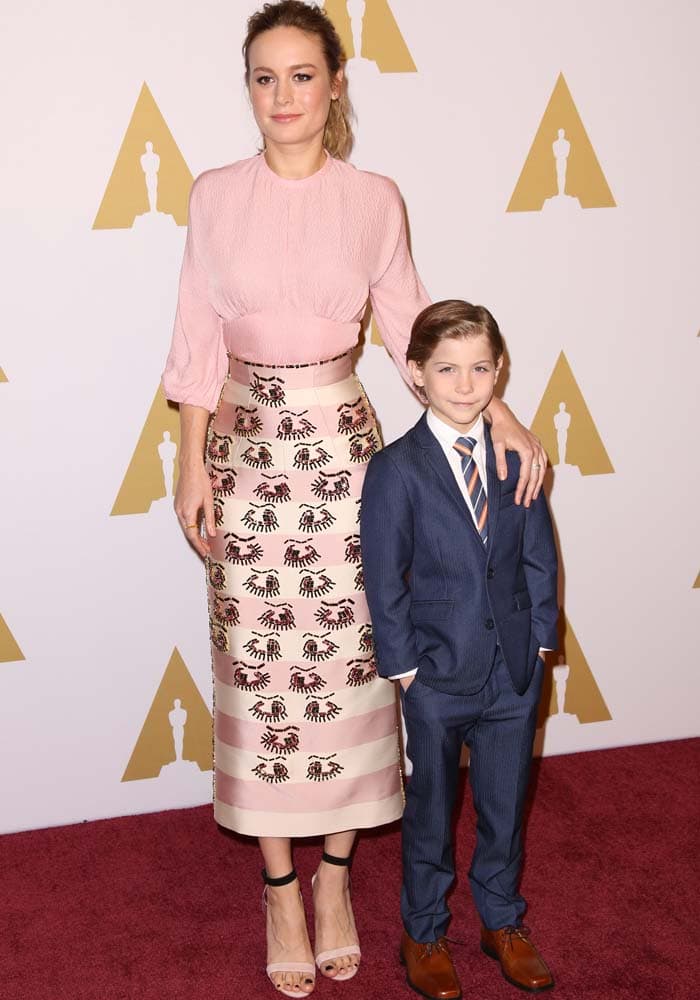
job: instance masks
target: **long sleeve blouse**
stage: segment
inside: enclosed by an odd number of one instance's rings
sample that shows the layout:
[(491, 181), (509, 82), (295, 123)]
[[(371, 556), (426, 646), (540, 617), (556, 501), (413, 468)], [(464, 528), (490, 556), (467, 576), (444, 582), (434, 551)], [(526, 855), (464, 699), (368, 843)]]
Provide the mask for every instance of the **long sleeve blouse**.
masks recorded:
[(355, 347), (368, 297), (384, 342), (405, 380), (411, 384), (404, 359), (412, 322), (429, 300), (410, 257), (403, 204), (395, 183), (386, 177), (363, 171), (329, 156), (319, 171), (303, 180), (282, 179), (269, 168), (263, 155), (259, 155), (201, 175), (193, 185), (174, 332), (162, 383), (169, 399), (214, 410), (228, 369), (228, 354), (245, 361), (279, 365), (316, 363)]

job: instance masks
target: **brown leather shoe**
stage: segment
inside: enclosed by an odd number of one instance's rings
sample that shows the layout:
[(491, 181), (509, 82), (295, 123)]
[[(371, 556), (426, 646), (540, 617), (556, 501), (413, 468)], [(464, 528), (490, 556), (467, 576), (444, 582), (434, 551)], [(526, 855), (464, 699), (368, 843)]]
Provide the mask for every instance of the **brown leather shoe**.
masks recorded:
[(460, 983), (452, 961), (447, 942), (444, 937), (429, 943), (421, 943), (414, 941), (404, 930), (400, 948), (400, 961), (406, 968), (408, 985), (415, 991), (429, 1000), (461, 1000), (462, 995)]
[(481, 949), (486, 955), (500, 962), (503, 977), (510, 983), (519, 988), (533, 993), (552, 988), (555, 984), (552, 974), (529, 937), (529, 930), (524, 927), (508, 926), (495, 931), (491, 931), (482, 926), (481, 931)]

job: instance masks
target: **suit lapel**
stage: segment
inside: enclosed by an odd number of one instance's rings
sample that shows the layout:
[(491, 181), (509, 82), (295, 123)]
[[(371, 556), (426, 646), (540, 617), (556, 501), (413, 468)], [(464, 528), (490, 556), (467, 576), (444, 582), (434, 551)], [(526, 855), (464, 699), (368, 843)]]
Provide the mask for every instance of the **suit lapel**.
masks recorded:
[(471, 521), (471, 516), (467, 505), (459, 489), (452, 470), (440, 444), (425, 424), (425, 435), (419, 435), (426, 459), (441, 481), (453, 501), (457, 506), (461, 515), (466, 517)]
[(462, 517), (467, 523), (467, 527), (482, 553), (485, 549), (482, 539), (475, 525), (469, 508), (457, 484), (454, 473), (446, 457), (442, 447), (427, 425), (427, 411), (415, 426), (414, 430), (428, 462), (443, 484), (453, 501), (457, 506)]

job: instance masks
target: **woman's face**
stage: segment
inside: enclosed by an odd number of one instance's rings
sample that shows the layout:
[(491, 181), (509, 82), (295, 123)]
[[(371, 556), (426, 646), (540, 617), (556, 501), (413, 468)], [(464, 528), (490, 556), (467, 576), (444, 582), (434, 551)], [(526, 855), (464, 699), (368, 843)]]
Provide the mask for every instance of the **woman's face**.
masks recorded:
[(331, 102), (339, 95), (342, 71), (334, 79), (330, 77), (319, 37), (292, 27), (277, 27), (259, 35), (250, 46), (248, 53), (250, 69), (249, 88), (254, 115), (259, 128), (267, 143), (282, 145), (306, 145), (323, 134)]

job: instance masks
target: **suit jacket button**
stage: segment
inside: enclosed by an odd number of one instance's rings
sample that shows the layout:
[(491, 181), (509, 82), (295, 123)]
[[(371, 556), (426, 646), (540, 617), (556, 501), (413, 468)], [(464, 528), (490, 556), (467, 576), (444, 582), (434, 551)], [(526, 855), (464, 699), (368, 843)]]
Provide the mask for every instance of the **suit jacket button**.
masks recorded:
[(495, 575), (495, 570), (493, 567), (489, 566), (487, 570), (487, 579), (493, 579)]
[(485, 621), (485, 626), (488, 630), (492, 630), (494, 628), (495, 624), (494, 620), (490, 618)]

